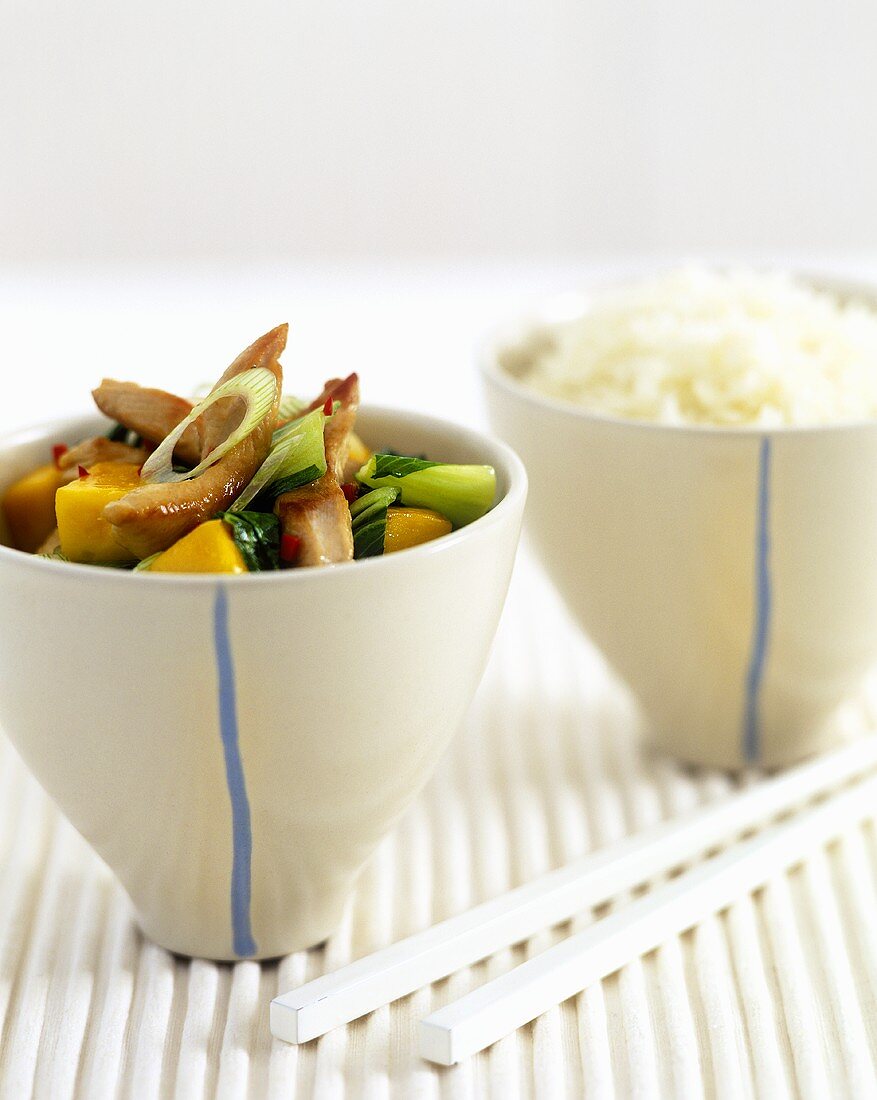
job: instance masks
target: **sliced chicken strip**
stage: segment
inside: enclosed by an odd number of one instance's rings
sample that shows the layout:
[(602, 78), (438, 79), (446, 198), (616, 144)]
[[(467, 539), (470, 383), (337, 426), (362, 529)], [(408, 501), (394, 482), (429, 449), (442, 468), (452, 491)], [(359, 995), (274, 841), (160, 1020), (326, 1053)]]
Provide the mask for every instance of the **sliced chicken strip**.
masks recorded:
[[(348, 437), (348, 449), (349, 453), (343, 465), (343, 471), (338, 478), (344, 483), (349, 482), (357, 470), (367, 461), (370, 454), (369, 450), (355, 432), (351, 431)], [(305, 408), (291, 417), (278, 419), (278, 427), (282, 427), (294, 420), (324, 405), (331, 396), (334, 400), (338, 390), (347, 380), (332, 378), (325, 383), (322, 393)]]
[(274, 507), (280, 519), (283, 533), (300, 539), (300, 546), (296, 562), (297, 566), (316, 566), (351, 560), (353, 556), (353, 542), (349, 505), (334, 476), (327, 472), (322, 478), (282, 496)]
[[(285, 347), (288, 325), (282, 325), (263, 336), (238, 356), (218, 382), (218, 386), (249, 369), (262, 367), (271, 370), (278, 382), (273, 406), (255, 429), (221, 459), (196, 478), (174, 483), (148, 484), (107, 505), (103, 514), (114, 527), (117, 539), (133, 553), (143, 558), (167, 548), (201, 523), (227, 508), (252, 478), (269, 451), (282, 389), (282, 368), (277, 360)], [(217, 425), (227, 425), (237, 415), (222, 407), (232, 403), (243, 404), (240, 399), (232, 399), (219, 401), (201, 417), (205, 454), (216, 442)]]
[(358, 375), (353, 373), (330, 390), (324, 400), (331, 397), (333, 402), (338, 401), (340, 406), (333, 416), (327, 421), (325, 432), (326, 455), (329, 471), (334, 472), (336, 478), (340, 479), (346, 459), (349, 439), (355, 424), (360, 396)]
[[(339, 481), (343, 484), (352, 480), (355, 473), (367, 461), (370, 454), (369, 450), (355, 432), (351, 430), (347, 435), (346, 440), (347, 453), (342, 464), (336, 460), (336, 469)], [(332, 379), (326, 382), (322, 392), (308, 407), (298, 414), (300, 416), (324, 405), (330, 397), (335, 401), (340, 387), (348, 385), (353, 375), (346, 380)]]
[(328, 382), (323, 394), (312, 406), (317, 408), (329, 398), (340, 403), (340, 407), (326, 424), (325, 437), (327, 472), (317, 481), (283, 495), (276, 502), (275, 511), (280, 519), (283, 532), (301, 540), (297, 561), (300, 566), (325, 565), (353, 559), (353, 540), (349, 507), (339, 482), (347, 455), (348, 439), (354, 427), (359, 400), (359, 386), (357, 374), (353, 374), (341, 382)]
[(57, 463), (61, 470), (71, 470), (75, 473), (79, 466), (89, 467), (97, 463), (111, 463), (118, 462), (136, 465), (142, 465), (149, 456), (149, 451), (142, 447), (133, 447), (127, 444), (111, 440), (103, 435), (85, 441), (75, 446), (60, 456)]
[[(104, 414), (157, 445), (189, 415), (193, 406), (191, 402), (162, 390), (142, 387), (134, 383), (105, 379), (93, 393), (94, 402)], [(193, 466), (200, 460), (202, 453), (200, 423), (196, 422), (186, 430), (175, 449), (175, 454), (184, 462)]]

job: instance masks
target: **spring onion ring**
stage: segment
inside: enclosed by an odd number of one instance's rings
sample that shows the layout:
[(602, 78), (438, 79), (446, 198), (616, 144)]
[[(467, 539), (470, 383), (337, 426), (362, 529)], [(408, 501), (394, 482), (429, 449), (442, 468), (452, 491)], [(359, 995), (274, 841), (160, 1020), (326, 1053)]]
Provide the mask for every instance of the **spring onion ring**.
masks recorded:
[[(149, 458), (142, 468), (141, 477), (145, 483), (173, 483), (195, 478), (217, 462), (251, 433), (272, 409), (277, 394), (277, 381), (272, 371), (261, 367), (247, 370), (219, 386), (193, 408), (189, 414), (164, 440)], [(187, 428), (219, 400), (233, 397), (242, 398), (246, 403), (246, 409), (240, 424), (190, 471), (175, 471), (173, 467), (174, 449)]]

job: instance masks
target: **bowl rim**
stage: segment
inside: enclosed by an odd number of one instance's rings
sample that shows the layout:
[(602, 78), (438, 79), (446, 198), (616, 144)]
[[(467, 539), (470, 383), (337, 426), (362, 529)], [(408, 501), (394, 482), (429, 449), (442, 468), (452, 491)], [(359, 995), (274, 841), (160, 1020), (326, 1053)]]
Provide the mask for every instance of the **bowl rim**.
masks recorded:
[[(748, 439), (834, 434), (844, 431), (877, 429), (877, 418), (806, 425), (748, 425), (730, 426), (710, 424), (676, 423), (621, 417), (599, 412), (543, 393), (514, 378), (499, 362), (500, 352), (520, 344), (530, 336), (550, 330), (580, 315), (595, 291), (620, 287), (677, 270), (683, 265), (662, 264), (648, 270), (610, 278), (593, 277), (584, 279), (578, 290), (565, 291), (538, 298), (528, 310), (510, 316), (491, 328), (482, 338), (478, 346), (477, 365), (483, 381), (526, 404), (598, 426), (615, 427), (632, 431), (698, 436), (719, 439), (735, 438)], [(759, 272), (787, 273), (794, 279), (839, 297), (864, 301), (877, 312), (877, 281), (813, 272), (803, 269), (746, 265)], [(719, 271), (744, 265), (706, 264), (707, 268)]]
[[(475, 448), (490, 451), (489, 461), (507, 484), (506, 490), (490, 511), (477, 520), (435, 540), (393, 554), (337, 563), (325, 568), (307, 568), (244, 574), (185, 574), (136, 572), (91, 564), (56, 561), (0, 544), (0, 564), (43, 571), (50, 570), (52, 578), (69, 577), (71, 582), (93, 579), (97, 583), (156, 584), (174, 587), (213, 588), (219, 583), (247, 587), (257, 584), (289, 585), (311, 583), (333, 583), (331, 578), (366, 569), (374, 571), (405, 568), (408, 563), (453, 552), (461, 544), (483, 535), (505, 522), (515, 510), (523, 511), (528, 485), (525, 467), (515, 450), (491, 433), (419, 412), (388, 406), (366, 404), (361, 407), (366, 414), (401, 419), (437, 433), (465, 439)], [(98, 417), (96, 413), (86, 410), (31, 424), (0, 435), (0, 461), (9, 449), (32, 438), (62, 434), (71, 424)]]

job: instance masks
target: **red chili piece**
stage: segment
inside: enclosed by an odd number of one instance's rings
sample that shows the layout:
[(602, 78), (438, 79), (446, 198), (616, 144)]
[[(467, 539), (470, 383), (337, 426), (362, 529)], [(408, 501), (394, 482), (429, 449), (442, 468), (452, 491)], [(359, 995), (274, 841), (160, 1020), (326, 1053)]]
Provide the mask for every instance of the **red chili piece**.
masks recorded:
[(88, 476), (89, 472), (84, 466), (80, 465), (78, 467), (78, 474), (79, 478), (83, 478)]
[(328, 417), (328, 416), (332, 415), (333, 409), (333, 398), (330, 396), (324, 404), (323, 409), (324, 415)]
[(357, 500), (359, 493), (359, 487), (354, 483), (346, 483), (340, 487), (344, 495), (347, 500), (348, 504), (352, 504)]
[(52, 447), (52, 452), (54, 464), (56, 468), (60, 468), (60, 460), (63, 455), (66, 454), (69, 448), (64, 444), (57, 444)]
[(290, 534), (282, 534), (280, 544), (280, 557), (283, 562), (290, 563), (294, 562), (298, 557), (301, 545), (301, 538)]

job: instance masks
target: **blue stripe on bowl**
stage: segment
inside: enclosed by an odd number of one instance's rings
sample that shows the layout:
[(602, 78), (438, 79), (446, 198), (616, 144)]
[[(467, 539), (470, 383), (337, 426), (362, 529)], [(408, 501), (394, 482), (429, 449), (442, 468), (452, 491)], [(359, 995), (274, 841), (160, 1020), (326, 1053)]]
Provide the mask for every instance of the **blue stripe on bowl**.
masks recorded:
[(250, 914), (252, 834), (249, 803), (240, 751), (234, 664), (229, 635), (228, 597), (224, 588), (219, 587), (216, 592), (214, 607), (214, 638), (217, 673), (220, 729), (224, 755), (227, 787), (231, 804), (232, 828), (231, 917), (234, 953), (241, 958), (256, 955), (257, 947), (252, 935)]
[(761, 441), (759, 455), (755, 558), (755, 601), (752, 649), (746, 678), (743, 741), (744, 756), (748, 762), (757, 762), (761, 754), (760, 695), (768, 649), (772, 598), (770, 563), (770, 496), (771, 440), (765, 436)]

